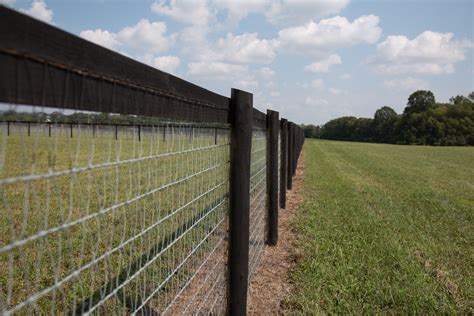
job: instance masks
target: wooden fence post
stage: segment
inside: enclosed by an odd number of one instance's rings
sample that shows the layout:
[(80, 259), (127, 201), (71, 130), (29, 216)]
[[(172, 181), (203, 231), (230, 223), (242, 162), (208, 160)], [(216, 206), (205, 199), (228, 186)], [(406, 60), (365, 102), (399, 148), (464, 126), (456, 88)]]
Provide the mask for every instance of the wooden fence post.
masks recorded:
[(252, 125), (253, 95), (249, 93), (236, 89), (232, 89), (229, 109), (230, 125), (230, 195), (229, 199), (230, 205), (229, 228), (229, 265), (228, 314), (242, 316), (246, 315), (249, 269), (249, 221), (250, 199), (250, 176)]
[(280, 207), (284, 209), (286, 208), (286, 199), (287, 177), (288, 173), (287, 169), (288, 151), (288, 127), (287, 120), (282, 118), (281, 121), (281, 132), (280, 136), (281, 142), (280, 141), (281, 146), (280, 153), (281, 153), (280, 170)]
[(293, 141), (292, 145), (293, 147), (292, 168), (292, 177), (295, 175), (297, 159), (297, 148), (298, 144), (297, 139), (297, 133), (298, 131), (296, 126), (293, 122), (292, 124), (292, 129), (293, 129), (292, 133)]
[(288, 125), (288, 165), (287, 169), (288, 173), (287, 180), (287, 189), (290, 190), (292, 189), (292, 173), (294, 154), (294, 144), (293, 139), (294, 141), (293, 134), (293, 123), (289, 122)]
[(267, 161), (267, 182), (268, 204), (268, 229), (267, 244), (274, 246), (277, 244), (278, 240), (278, 145), (279, 123), (279, 113), (275, 111), (267, 110)]

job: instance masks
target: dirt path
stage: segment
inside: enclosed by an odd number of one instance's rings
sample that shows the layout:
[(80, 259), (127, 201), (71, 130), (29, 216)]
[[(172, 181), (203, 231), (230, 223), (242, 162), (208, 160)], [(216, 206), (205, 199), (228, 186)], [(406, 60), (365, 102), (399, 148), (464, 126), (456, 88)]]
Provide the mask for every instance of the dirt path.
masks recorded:
[(284, 313), (284, 307), (282, 303), (288, 298), (291, 293), (292, 289), (289, 279), (289, 271), (294, 266), (295, 262), (293, 250), (293, 245), (296, 239), (296, 235), (292, 228), (292, 223), (294, 219), (301, 201), (300, 191), (302, 186), (304, 174), (304, 156), (302, 152), (297, 168), (296, 175), (293, 179), (293, 189), (287, 192), (287, 200), (286, 209), (279, 209), (279, 238), (277, 246), (273, 247), (266, 247), (262, 261), (251, 282), (249, 290), (248, 314), (280, 314)]

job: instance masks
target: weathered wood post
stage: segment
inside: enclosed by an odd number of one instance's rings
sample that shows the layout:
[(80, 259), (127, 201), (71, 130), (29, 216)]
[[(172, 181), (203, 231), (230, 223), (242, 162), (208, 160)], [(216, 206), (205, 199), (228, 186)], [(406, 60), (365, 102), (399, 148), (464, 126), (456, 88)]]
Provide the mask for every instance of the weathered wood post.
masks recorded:
[(287, 180), (288, 170), (287, 172), (288, 148), (288, 124), (286, 119), (281, 119), (281, 137), (280, 135), (281, 140), (280, 144), (281, 146), (280, 153), (281, 151), (280, 174), (280, 208), (286, 208), (286, 198)]
[(278, 240), (278, 145), (279, 123), (279, 113), (271, 110), (267, 110), (267, 178), (268, 208), (268, 229), (267, 244), (273, 246), (277, 244)]
[(294, 154), (294, 148), (293, 127), (293, 123), (289, 122), (288, 125), (288, 165), (287, 172), (288, 170), (287, 183), (287, 189), (290, 190), (292, 189), (292, 177), (293, 173), (292, 173)]
[(229, 109), (230, 123), (230, 204), (229, 231), (229, 269), (228, 314), (246, 316), (249, 269), (249, 222), (250, 200), (250, 170), (252, 126), (253, 95), (249, 93), (236, 89), (232, 89)]

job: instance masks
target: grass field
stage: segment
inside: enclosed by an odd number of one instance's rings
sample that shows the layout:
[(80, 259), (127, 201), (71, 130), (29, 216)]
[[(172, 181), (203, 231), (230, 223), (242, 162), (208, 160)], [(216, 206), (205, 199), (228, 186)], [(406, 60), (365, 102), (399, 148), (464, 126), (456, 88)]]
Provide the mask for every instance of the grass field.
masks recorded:
[(349, 313), (444, 314), (462, 313), (474, 313), (474, 148), (405, 146), (307, 140), (305, 144), (305, 177), (303, 191), (303, 202), (295, 225), (300, 235), (296, 250), (298, 262), (291, 275), (296, 290), (290, 301), (291, 308), (303, 313), (325, 312), (345, 314)]

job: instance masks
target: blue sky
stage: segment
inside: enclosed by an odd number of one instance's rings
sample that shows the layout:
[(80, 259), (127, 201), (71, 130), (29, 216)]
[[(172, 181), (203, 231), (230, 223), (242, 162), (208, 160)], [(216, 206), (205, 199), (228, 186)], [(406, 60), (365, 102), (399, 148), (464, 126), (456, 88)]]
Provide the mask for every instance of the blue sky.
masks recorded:
[(84, 38), (219, 93), (228, 96), (232, 86), (254, 93), (254, 106), (262, 110), (269, 108), (279, 111), (280, 115), (298, 123), (322, 124), (331, 119), (345, 115), (372, 117), (375, 110), (385, 105), (392, 106), (398, 113), (402, 112), (409, 94), (418, 89), (430, 89), (440, 102), (447, 102), (452, 95), (465, 95), (474, 90), (474, 0), (369, 1), (341, 0), (330, 1), (260, 0), (157, 1), (107, 0), (15, 0), (0, 0), (8, 5)]

